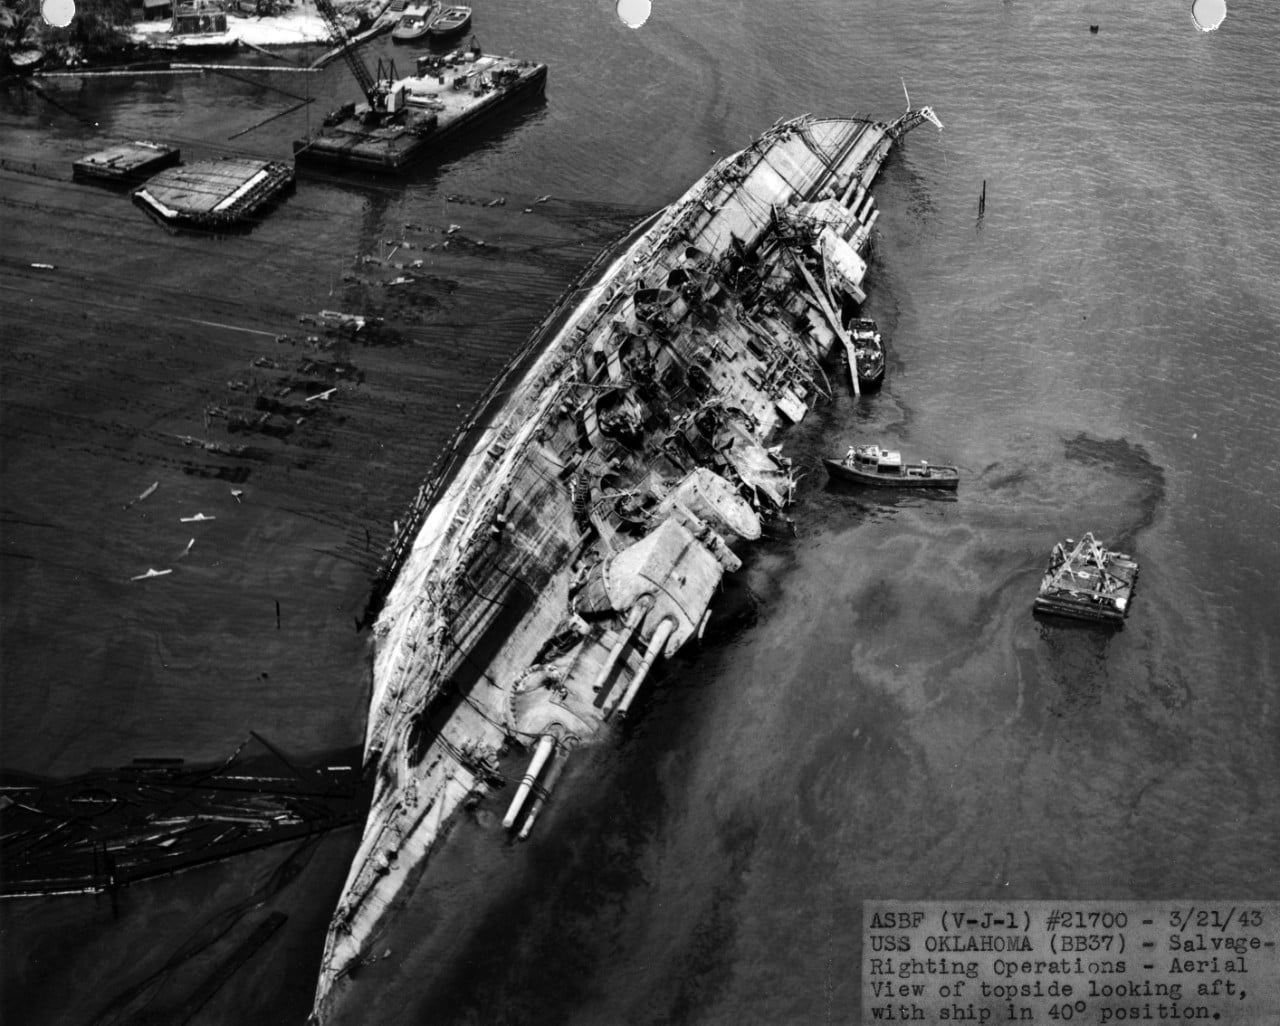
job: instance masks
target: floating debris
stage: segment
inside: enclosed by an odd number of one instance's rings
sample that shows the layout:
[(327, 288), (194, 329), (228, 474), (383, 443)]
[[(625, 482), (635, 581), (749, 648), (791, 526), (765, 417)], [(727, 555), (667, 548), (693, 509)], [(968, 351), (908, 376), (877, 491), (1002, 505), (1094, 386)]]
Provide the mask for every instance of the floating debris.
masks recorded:
[(0, 843), (6, 855), (0, 875), (0, 897), (101, 892), (271, 845), (299, 839), (359, 821), (366, 801), (357, 765), (303, 770), (295, 766), (262, 739), (252, 734), (265, 750), (247, 749), (249, 739), (220, 766), (187, 767), (180, 757), (139, 758), (126, 767), (94, 771), (65, 780), (6, 780), (4, 790), (11, 801), (0, 809)]
[(152, 495), (158, 489), (158, 480), (147, 488), (135, 498), (129, 502), (125, 504), (123, 508), (128, 509), (133, 505), (146, 499)]
[(168, 568), (161, 570), (151, 568), (144, 572), (129, 579), (132, 581), (138, 581), (167, 575), (173, 573), (172, 569)]

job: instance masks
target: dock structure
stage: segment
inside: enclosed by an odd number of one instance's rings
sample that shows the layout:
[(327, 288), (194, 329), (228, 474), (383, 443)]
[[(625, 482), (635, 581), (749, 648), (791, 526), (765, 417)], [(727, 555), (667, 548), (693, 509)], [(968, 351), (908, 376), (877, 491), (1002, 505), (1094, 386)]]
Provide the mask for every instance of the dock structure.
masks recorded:
[[(109, 891), (133, 882), (177, 872), (245, 852), (358, 823), (365, 812), (367, 796), (356, 760), (312, 770), (299, 770), (254, 734), (221, 766), (191, 767), (179, 758), (144, 758), (122, 768), (97, 770), (65, 780), (6, 779), (0, 782), (0, 898)], [(249, 741), (258, 741), (267, 751), (254, 757)]]
[(180, 161), (180, 149), (148, 141), (136, 141), (120, 144), (86, 155), (73, 163), (73, 178), (102, 181), (130, 185), (137, 185), (163, 169), (177, 165)]
[(911, 127), (937, 118), (925, 107), (888, 122), (856, 117), (803, 117), (778, 123), (750, 146), (720, 161), (679, 200), (640, 223), (601, 255), (565, 294), (497, 379), (459, 434), (423, 501), (426, 509), (373, 626), (374, 668), (364, 756), (374, 778), (371, 811), (326, 940), (313, 1015), (326, 1022), (346, 982), (427, 866), (430, 853), (463, 805), (517, 781), (503, 823), (514, 836), (523, 836), (576, 747), (601, 742), (624, 721), (659, 663), (702, 636), (724, 578), (741, 568), (740, 552), (785, 518), (798, 478), (777, 437), (831, 392), (822, 364), (844, 349), (849, 318), (865, 297), (866, 251), (877, 212), (868, 192), (893, 145)]
[(294, 171), (289, 164), (252, 158), (224, 157), (162, 171), (133, 192), (134, 199), (167, 223), (183, 226), (210, 228), (231, 226), (257, 215), (294, 186)]

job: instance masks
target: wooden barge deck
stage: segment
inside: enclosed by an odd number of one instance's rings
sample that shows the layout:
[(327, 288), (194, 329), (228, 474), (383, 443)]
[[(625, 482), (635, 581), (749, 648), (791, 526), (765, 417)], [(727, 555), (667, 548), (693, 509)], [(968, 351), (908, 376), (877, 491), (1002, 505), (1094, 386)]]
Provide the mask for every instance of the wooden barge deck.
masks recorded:
[(147, 141), (136, 141), (117, 145), (87, 155), (73, 162), (73, 177), (82, 180), (94, 180), (122, 184), (137, 185), (161, 170), (177, 165), (180, 161), (180, 149)]
[(393, 174), (440, 154), (469, 131), (521, 101), (536, 99), (544, 93), (547, 74), (546, 64), (469, 52), (446, 59), (430, 57), (419, 59), (417, 76), (383, 82), (390, 114), (371, 118), (366, 105), (349, 104), (325, 120), (326, 124), (311, 138), (294, 141), (295, 163), (317, 165)]
[(224, 157), (162, 171), (133, 193), (134, 200), (168, 224), (204, 228), (221, 228), (244, 222), (265, 211), (268, 206), (294, 187), (294, 171), (288, 164), (251, 158)]

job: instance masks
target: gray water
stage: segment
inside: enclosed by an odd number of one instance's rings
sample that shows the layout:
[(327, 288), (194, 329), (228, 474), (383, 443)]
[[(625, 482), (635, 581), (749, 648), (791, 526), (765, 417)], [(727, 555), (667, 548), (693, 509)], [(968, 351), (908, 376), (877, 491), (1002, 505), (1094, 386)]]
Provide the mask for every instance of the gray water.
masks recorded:
[[(607, 2), (476, 9), (480, 42), (549, 62), (548, 97), (444, 164), (401, 183), (308, 179), (248, 236), (172, 236), (115, 193), (70, 183), (70, 162), (99, 143), (149, 136), (179, 143), (188, 159), (232, 150), (285, 159), (305, 112), (229, 140), (294, 100), (226, 77), (44, 82), (48, 100), (9, 90), (0, 107), (3, 561), (1, 765), (60, 775), (149, 755), (222, 758), (253, 728), (299, 757), (360, 743), (367, 690), (367, 637), (354, 631), (378, 554), (421, 479), (493, 374), (597, 249), (782, 115), (900, 111), (903, 84), (947, 124), (916, 129), (882, 172), (869, 304), (889, 343), (889, 378), (877, 396), (839, 396), (785, 436), (786, 451), (806, 468), (794, 537), (760, 545), (740, 576), (757, 601), (754, 625), (676, 658), (622, 736), (576, 759), (530, 843), (507, 845), (487, 804), (461, 822), (340, 1009), (346, 1023), (580, 1023), (859, 1022), (860, 901), (872, 898), (1280, 898), (1280, 714), (1277, 707), (1280, 263), (1274, 73), (1280, 16), (1271, 5), (1235, 3), (1217, 34), (1196, 33), (1187, 3), (1075, 4), (658, 3), (647, 26), (625, 30)], [(7, 903), (2, 909), (6, 1022), (169, 1022), (261, 900), (290, 914), (288, 926), (192, 1021), (299, 1023), (307, 1012), (320, 942), (355, 837), (348, 831), (294, 857), (270, 852), (107, 897)], [(1085, 530), (1136, 554), (1143, 571), (1130, 622), (1117, 634), (1040, 623), (1028, 609), (1049, 546)], [(859, 438), (963, 468), (957, 500), (874, 500), (826, 486), (818, 458)], [(208, 406), (236, 406), (314, 357), (347, 360), (361, 374), (287, 439), (229, 437)], [(396, 343), (314, 353), (296, 316), (328, 307), (386, 315)], [(396, 292), (389, 272), (353, 261), (403, 240), (439, 247), (452, 223), (466, 241), (422, 252), (424, 281)], [(309, 83), (278, 75), (270, 86), (319, 97), (310, 118), (354, 92), (340, 63)], [(218, 459), (175, 440), (205, 434), (261, 449), (253, 462)], [(181, 560), (191, 532), (178, 515), (216, 514)], [(174, 575), (136, 584), (127, 578), (162, 561)], [(201, 956), (173, 965), (174, 951), (209, 940)], [(365, 52), (405, 57), (385, 40)]]

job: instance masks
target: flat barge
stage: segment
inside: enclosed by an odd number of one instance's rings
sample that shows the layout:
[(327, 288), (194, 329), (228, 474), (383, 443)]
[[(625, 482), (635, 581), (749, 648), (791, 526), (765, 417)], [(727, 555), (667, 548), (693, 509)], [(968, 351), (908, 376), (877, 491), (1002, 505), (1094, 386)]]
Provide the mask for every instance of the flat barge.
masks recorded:
[(164, 169), (177, 165), (180, 161), (180, 149), (148, 141), (135, 141), (119, 144), (87, 155), (73, 162), (73, 177), (82, 180), (93, 180), (128, 185), (137, 185)]
[(374, 80), (365, 104), (349, 104), (328, 116), (319, 132), (292, 144), (296, 163), (394, 174), (437, 155), (471, 129), (522, 100), (536, 99), (544, 93), (547, 74), (546, 64), (486, 54), (471, 50), (441, 57), (425, 56), (417, 61), (418, 74), (405, 78), (394, 78), (384, 73)]
[(454, 457), (426, 492), (429, 508), (373, 624), (374, 669), (364, 755), (375, 780), (371, 811), (326, 940), (312, 1017), (324, 1022), (348, 979), (418, 880), (428, 856), (461, 806), (506, 785), (502, 755), (515, 749), (528, 759), (502, 821), (514, 837), (527, 835), (574, 746), (596, 742), (624, 718), (655, 664), (701, 635), (722, 578), (741, 566), (737, 553), (792, 501), (797, 479), (774, 436), (827, 394), (821, 362), (851, 343), (840, 310), (861, 299), (866, 249), (876, 212), (868, 191), (895, 142), (934, 113), (922, 107), (890, 123), (860, 118), (800, 118), (779, 123), (746, 149), (720, 161), (685, 194), (606, 251), (564, 296), (493, 385), (484, 404), (454, 441)]
[(1106, 549), (1088, 532), (1077, 542), (1070, 538), (1054, 545), (1032, 610), (1037, 613), (1121, 625), (1128, 615), (1139, 569), (1131, 555)]
[(224, 157), (162, 171), (133, 192), (134, 200), (165, 222), (174, 225), (201, 228), (222, 228), (244, 222), (260, 214), (272, 203), (294, 187), (294, 170), (289, 164), (252, 158)]

